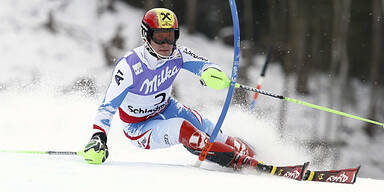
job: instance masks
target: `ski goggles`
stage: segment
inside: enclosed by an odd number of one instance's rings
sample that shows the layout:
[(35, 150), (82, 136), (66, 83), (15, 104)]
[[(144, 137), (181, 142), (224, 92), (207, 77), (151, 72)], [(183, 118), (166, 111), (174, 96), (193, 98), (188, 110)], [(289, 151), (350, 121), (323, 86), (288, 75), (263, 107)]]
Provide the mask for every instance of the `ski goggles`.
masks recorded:
[(176, 43), (175, 36), (175, 31), (173, 30), (155, 30), (152, 35), (152, 38), (151, 38), (155, 43), (160, 45), (163, 44), (168, 43), (166, 44), (174, 45)]

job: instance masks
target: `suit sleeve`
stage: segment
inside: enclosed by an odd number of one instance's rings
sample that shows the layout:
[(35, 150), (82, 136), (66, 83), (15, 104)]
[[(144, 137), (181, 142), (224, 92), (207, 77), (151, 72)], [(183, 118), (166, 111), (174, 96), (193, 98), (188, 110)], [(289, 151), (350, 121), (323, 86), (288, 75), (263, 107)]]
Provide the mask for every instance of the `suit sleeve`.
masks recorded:
[(216, 68), (220, 70), (220, 68), (218, 65), (211, 62), (208, 59), (197, 54), (192, 50), (186, 47), (181, 47), (180, 50), (182, 55), (183, 61), (183, 69), (185, 69), (195, 74), (196, 75), (200, 76), (202, 72), (206, 69), (211, 67)]
[(127, 62), (127, 58), (123, 56), (117, 63), (113, 72), (112, 76), (111, 81), (107, 90), (103, 101), (101, 105), (99, 106), (93, 126), (94, 132), (103, 132), (106, 134), (108, 134), (111, 125), (111, 121), (114, 115), (129, 91), (129, 90), (133, 83), (132, 72)]

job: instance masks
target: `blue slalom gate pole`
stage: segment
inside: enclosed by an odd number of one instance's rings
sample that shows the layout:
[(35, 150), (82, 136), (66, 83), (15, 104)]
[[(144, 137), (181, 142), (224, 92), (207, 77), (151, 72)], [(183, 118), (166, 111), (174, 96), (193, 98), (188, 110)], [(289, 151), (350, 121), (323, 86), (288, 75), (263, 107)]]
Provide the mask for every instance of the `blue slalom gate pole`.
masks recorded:
[(208, 142), (204, 147), (202, 151), (199, 156), (199, 160), (197, 161), (195, 165), (196, 167), (200, 167), (202, 161), (204, 161), (211, 147), (217, 136), (218, 132), (219, 132), (224, 120), (231, 102), (232, 96), (234, 91), (237, 78), (238, 71), (239, 65), (240, 43), (240, 32), (238, 14), (235, 0), (229, 0), (232, 16), (234, 32), (234, 57), (232, 71), (231, 80), (230, 85), (222, 111), (217, 122)]

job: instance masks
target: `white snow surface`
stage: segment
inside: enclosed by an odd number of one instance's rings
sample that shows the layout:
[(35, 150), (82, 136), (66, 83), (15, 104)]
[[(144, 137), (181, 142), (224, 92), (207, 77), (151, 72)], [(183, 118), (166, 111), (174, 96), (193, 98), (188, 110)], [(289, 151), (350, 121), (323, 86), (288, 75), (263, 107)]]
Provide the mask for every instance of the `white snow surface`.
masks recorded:
[[(14, 0), (1, 0), (0, 5), (0, 92), (0, 150), (76, 151), (81, 150), (90, 139), (93, 120), (109, 81), (112, 68), (105, 66), (100, 44), (110, 38), (116, 25), (121, 24), (125, 26), (123, 34), (127, 40), (126, 47), (132, 48), (140, 45), (139, 26), (143, 11), (118, 3), (118, 12), (114, 13), (94, 14), (98, 4), (94, 0), (67, 1), (33, 0), (28, 1)], [(259, 175), (249, 172), (234, 173), (231, 169), (223, 168), (205, 161), (199, 169), (192, 166), (198, 158), (189, 153), (181, 146), (175, 146), (167, 149), (145, 150), (134, 147), (124, 135), (120, 127), (118, 115), (115, 115), (108, 139), (110, 157), (103, 165), (92, 165), (85, 163), (80, 156), (59, 156), (0, 152), (0, 192), (41, 191), (188, 191), (239, 191), (243, 190), (262, 191), (381, 191), (384, 187), (384, 180), (368, 179), (381, 174), (372, 165), (365, 174), (365, 178), (358, 178), (354, 185), (296, 181), (277, 177)], [(244, 109), (232, 106), (229, 111), (221, 129), (228, 134), (244, 138), (255, 147), (258, 159), (270, 164), (279, 165), (301, 164), (312, 159), (311, 151), (297, 146), (293, 139), (281, 140), (277, 133), (277, 111), (281, 102), (260, 96), (257, 102), (262, 104), (257, 115), (247, 113)], [(181, 72), (175, 83), (178, 99), (184, 104), (198, 110), (205, 116), (216, 122), (226, 95), (226, 91), (217, 91), (205, 87), (201, 87), (197, 77), (188, 72)], [(182, 32), (180, 43), (198, 51), (215, 63), (219, 63), (226, 72), (230, 74), (233, 56), (233, 49), (199, 35), (190, 36)], [(80, 92), (67, 92), (79, 77), (88, 77), (95, 81), (97, 91), (94, 96), (85, 96)], [(275, 81), (266, 81), (264, 86), (271, 90), (282, 90), (282, 73), (279, 66), (272, 65), (268, 72)], [(50, 10), (64, 6), (57, 13), (58, 25), (58, 32), (54, 35), (42, 27)], [(354, 149), (363, 147), (370, 142), (361, 135), (351, 147), (355, 158), (351, 164), (362, 164), (362, 173), (364, 173), (364, 157)], [(310, 120), (293, 119), (300, 129), (287, 137), (308, 137), (308, 134), (296, 134), (311, 127)], [(249, 72), (255, 74), (259, 72), (260, 65)], [(328, 169), (314, 164), (310, 169)], [(264, 58), (255, 58), (256, 62), (261, 64)], [(306, 113), (298, 110), (290, 113)], [(378, 154), (378, 161), (382, 160), (382, 155)], [(375, 145), (375, 149), (380, 149), (380, 145)]]
[[(248, 172), (234, 173), (231, 169), (223, 168), (205, 161), (199, 169), (192, 166), (198, 158), (192, 155), (180, 146), (156, 150), (145, 150), (134, 147), (124, 136), (115, 117), (108, 143), (111, 155), (103, 165), (92, 165), (85, 163), (81, 157), (75, 156), (62, 156), (10, 153), (0, 153), (0, 191), (96, 191), (130, 191), (134, 190), (153, 191), (188, 191), (205, 190), (228, 191), (247, 190), (270, 191), (351, 191), (381, 191), (384, 186), (384, 181), (364, 178), (358, 178), (356, 184), (336, 184), (298, 181), (277, 177), (258, 175)], [(52, 95), (43, 90), (33, 91), (11, 91), (0, 94), (0, 100), (5, 101), (0, 109), (1, 119), (0, 127), (2, 133), (0, 139), (2, 149), (13, 150), (47, 150), (70, 151), (81, 150), (90, 137), (90, 127), (98, 103), (97, 99), (91, 99), (76, 95)], [(257, 130), (264, 135), (264, 140), (258, 141), (268, 147), (269, 154), (260, 154), (260, 156), (268, 156), (278, 164), (282, 165), (286, 163), (294, 164), (303, 162), (306, 158), (301, 156), (299, 150), (288, 145), (280, 145), (277, 141), (273, 141), (274, 133), (266, 130)], [(237, 123), (241, 128), (256, 122), (252, 116), (238, 114), (234, 116), (240, 119)], [(281, 156), (272, 156), (278, 153), (287, 158), (282, 161)], [(233, 122), (229, 118), (227, 122)]]

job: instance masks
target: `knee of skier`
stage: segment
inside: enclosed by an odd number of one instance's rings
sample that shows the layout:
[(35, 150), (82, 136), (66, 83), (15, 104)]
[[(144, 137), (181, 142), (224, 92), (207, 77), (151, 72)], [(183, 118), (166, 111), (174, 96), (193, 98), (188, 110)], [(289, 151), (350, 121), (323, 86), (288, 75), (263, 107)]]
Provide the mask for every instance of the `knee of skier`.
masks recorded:
[(248, 143), (244, 140), (240, 138), (229, 136), (228, 135), (226, 142), (225, 140), (225, 144), (229, 145), (235, 149), (236, 151), (237, 152), (243, 155), (248, 155), (246, 156), (254, 157), (255, 155), (255, 151), (253, 147)]
[(202, 129), (204, 129), (200, 131), (202, 131), (209, 135), (211, 135), (213, 131), (215, 126), (209, 119), (203, 118), (202, 121)]
[[(211, 135), (215, 127), (215, 123), (214, 125), (209, 119), (204, 118), (202, 122), (202, 126), (204, 130), (201, 131), (205, 132), (209, 137)], [(217, 135), (215, 140), (219, 142), (224, 143), (226, 142), (228, 136), (225, 134), (220, 130)]]
[(185, 120), (182, 124), (180, 128), (179, 142), (183, 144), (185, 146), (194, 150), (202, 150), (202, 149), (208, 141), (209, 137), (206, 134), (199, 130), (195, 127), (189, 122)]
[[(208, 142), (209, 138), (206, 134), (196, 128), (188, 121), (183, 121), (180, 131), (180, 141), (188, 151), (195, 155), (199, 155), (202, 150), (207, 142)], [(207, 156), (207, 160), (214, 162), (222, 166), (229, 167), (234, 158), (235, 152), (234, 148), (226, 144), (219, 142), (213, 142), (210, 152)]]

